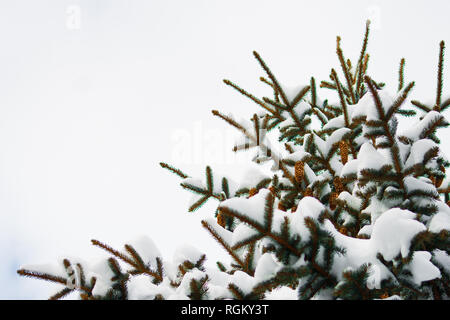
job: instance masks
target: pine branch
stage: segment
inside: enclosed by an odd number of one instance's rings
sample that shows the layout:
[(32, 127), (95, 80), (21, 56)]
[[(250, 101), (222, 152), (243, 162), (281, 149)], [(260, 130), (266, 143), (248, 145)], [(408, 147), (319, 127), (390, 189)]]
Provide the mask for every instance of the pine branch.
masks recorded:
[(240, 93), (245, 96), (249, 98), (257, 104), (259, 105), (267, 111), (273, 114), (277, 114), (278, 113), (274, 110), (270, 108), (262, 101), (257, 98), (253, 95), (249, 93), (232, 82), (230, 80), (224, 79), (223, 82), (227, 85), (232, 87), (238, 91)]
[(160, 166), (170, 171), (175, 174), (184, 179), (188, 177), (188, 175), (187, 175), (180, 170), (166, 163), (162, 162), (160, 162)]
[(346, 128), (350, 128), (350, 122), (347, 108), (347, 104), (340, 84), (338, 76), (335, 70), (333, 69), (332, 68), (331, 74), (332, 78), (335, 82), (335, 85), (337, 89), (340, 99), (342, 109), (344, 116)]
[[(359, 96), (362, 96), (361, 92), (359, 91), (363, 82), (363, 77), (366, 72), (367, 68), (368, 60), (368, 56), (366, 53), (370, 28), (370, 20), (367, 20), (366, 25), (366, 29), (365, 33), (362, 47), (359, 59), (358, 60), (357, 67), (355, 71), (356, 83), (356, 92), (357, 90)], [(357, 72), (357, 77), (356, 75)]]
[(388, 139), (391, 152), (392, 158), (394, 162), (394, 167), (398, 176), (399, 181), (402, 188), (403, 188), (403, 182), (401, 178), (402, 176), (402, 171), (403, 167), (401, 163), (400, 151), (399, 150), (397, 144), (392, 135), (388, 125), (388, 119), (384, 113), (383, 106), (377, 91), (374, 86), (373, 81), (369, 76), (365, 76), (365, 82), (369, 89), (371, 93), (375, 103), (380, 118), (383, 122), (384, 133)]
[(246, 270), (245, 267), (245, 262), (242, 261), (237, 255), (234, 251), (225, 241), (211, 226), (207, 221), (203, 220), (201, 222), (203, 227), (210, 233), (217, 242), (222, 245), (222, 246), (227, 252), (236, 262), (240, 267), (248, 273), (253, 276), (253, 272), (250, 270)]
[[(153, 277), (156, 281), (160, 282), (163, 280), (160, 275), (152, 271), (146, 266), (142, 264), (141, 265), (138, 261), (134, 261), (125, 255), (116, 250), (109, 246), (97, 240), (93, 239), (91, 241), (94, 246), (97, 246), (101, 248), (123, 261), (132, 266), (140, 273), (144, 273), (149, 275)], [(131, 248), (131, 245), (127, 247)]]
[(235, 298), (235, 299), (240, 300), (244, 300), (245, 296), (245, 295), (235, 284), (231, 283), (228, 286), (229, 291), (232, 293)]
[(47, 281), (58, 283), (65, 285), (67, 284), (67, 279), (49, 274), (25, 269), (21, 269), (17, 271), (18, 274), (22, 276), (34, 278)]
[(432, 109), (426, 105), (416, 100), (412, 100), (411, 103), (419, 109), (427, 113), (431, 111), (432, 111)]
[(398, 91), (402, 90), (404, 82), (404, 72), (405, 60), (406, 59), (402, 58), (400, 63), (399, 72), (399, 78)]
[(386, 119), (390, 119), (393, 115), (393, 114), (397, 112), (403, 103), (406, 99), (409, 93), (412, 89), (413, 88), (415, 83), (414, 82), (410, 82), (401, 93), (394, 102), (389, 108), (387, 113), (386, 114)]
[(291, 107), (291, 106), (284, 91), (282, 89), (277, 80), (271, 71), (256, 51), (252, 51), (255, 57), (258, 61), (272, 82), (273, 85), (275, 89), (280, 95), (283, 101), (286, 106)]
[(312, 76), (310, 81), (311, 99), (311, 103), (312, 107), (316, 107), (317, 105), (317, 93), (316, 89), (315, 78), (313, 77)]
[(300, 257), (301, 251), (293, 247), (287, 242), (283, 239), (271, 232), (267, 231), (266, 227), (263, 226), (250, 219), (246, 216), (234, 210), (230, 209), (226, 207), (220, 207), (221, 212), (226, 215), (237, 219), (240, 221), (249, 225), (257, 231), (265, 236), (270, 238), (277, 242), (281, 245), (289, 250), (293, 254)]
[[(297, 185), (294, 177), (285, 167), (282, 163), (281, 159), (267, 146), (260, 143), (259, 146), (268, 156), (269, 154), (272, 159), (279, 167), (295, 187)], [(254, 143), (258, 143), (256, 137), (252, 135), (241, 125), (229, 117), (222, 114), (217, 110), (213, 110), (212, 113), (225, 121), (240, 131), (250, 140)]]
[(216, 110), (212, 110), (213, 115), (218, 117), (222, 119), (237, 129), (242, 132), (246, 135), (248, 134), (246, 129), (241, 125), (237, 122), (231, 118), (222, 114), (218, 111)]
[[(356, 100), (354, 92), (353, 93), (352, 77), (346, 63), (345, 64), (345, 59), (343, 55), (343, 52), (340, 46), (340, 43), (341, 39), (338, 35), (337, 40), (337, 47), (336, 51), (339, 59), (342, 70), (345, 76), (345, 78), (347, 82), (347, 90), (349, 91), (352, 104), (356, 104)], [(336, 76), (336, 74), (334, 71), (335, 75), (333, 76)], [(338, 86), (337, 82), (336, 85)]]
[(294, 114), (293, 111), (294, 108), (308, 92), (309, 91), (311, 87), (310, 86), (306, 86), (299, 90), (299, 91), (297, 94), (293, 99), (290, 107), (291, 111), (291, 116)]
[(50, 297), (48, 300), (58, 300), (66, 296), (74, 291), (73, 289), (65, 288)]
[(444, 53), (445, 45), (444, 41), (441, 41), (440, 44), (439, 60), (438, 65), (437, 84), (436, 103), (434, 109), (435, 110), (440, 112), (443, 82), (443, 78), (444, 58)]

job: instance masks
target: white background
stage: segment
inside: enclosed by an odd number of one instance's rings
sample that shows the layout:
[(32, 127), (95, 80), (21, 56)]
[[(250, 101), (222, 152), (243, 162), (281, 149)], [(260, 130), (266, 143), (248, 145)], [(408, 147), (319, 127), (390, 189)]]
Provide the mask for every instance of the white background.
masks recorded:
[[(238, 178), (241, 173), (239, 159), (230, 157), (232, 130), (210, 114), (212, 107), (244, 117), (249, 117), (259, 108), (220, 82), (224, 78), (232, 79), (250, 91), (259, 94), (270, 94), (258, 80), (263, 74), (251, 53), (257, 49), (283, 84), (291, 85), (305, 84), (313, 74), (319, 80), (327, 79), (331, 67), (339, 67), (335, 52), (335, 36), (340, 34), (345, 56), (357, 60), (367, 17), (373, 19), (373, 26), (369, 47), (371, 58), (368, 71), (375, 79), (386, 82), (395, 93), (398, 64), (402, 56), (406, 58), (406, 80), (416, 80), (414, 97), (425, 101), (434, 100), (439, 40), (445, 40), (450, 47), (450, 1), (282, 1), (192, 0), (188, 1), (90, 0), (81, 1), (49, 0), (1, 0), (0, 8), (0, 299), (46, 298), (50, 292), (47, 283), (19, 278), (14, 271), (22, 264), (50, 262), (64, 256), (99, 257), (100, 250), (90, 245), (90, 239), (95, 238), (117, 247), (141, 234), (150, 235), (169, 259), (177, 244), (189, 243), (207, 252), (212, 260), (225, 254), (200, 226), (200, 217), (214, 214), (215, 203), (211, 203), (195, 214), (186, 213), (190, 194), (178, 187), (179, 179), (159, 167), (159, 161), (171, 162), (193, 175), (202, 175), (205, 164)], [(449, 94), (449, 73), (445, 73), (444, 93)], [(445, 150), (449, 149), (445, 131), (441, 131)], [(192, 157), (178, 158), (183, 151)]]

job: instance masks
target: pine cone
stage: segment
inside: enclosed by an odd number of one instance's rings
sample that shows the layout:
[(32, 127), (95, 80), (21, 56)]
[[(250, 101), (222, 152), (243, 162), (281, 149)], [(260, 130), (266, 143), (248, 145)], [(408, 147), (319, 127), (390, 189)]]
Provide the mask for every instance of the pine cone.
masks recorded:
[(335, 177), (333, 182), (335, 187), (336, 192), (338, 193), (336, 194), (340, 194), (343, 190), (344, 192), (344, 187), (341, 179), (339, 178), (341, 177)]
[(299, 184), (304, 178), (304, 162), (300, 161), (299, 161), (297, 162), (296, 162), (294, 167), (295, 171), (295, 179)]
[(332, 192), (330, 196), (329, 202), (330, 208), (331, 210), (335, 210), (336, 209), (337, 201), (336, 202), (338, 195), (336, 192)]
[(225, 228), (226, 224), (226, 220), (224, 216), (220, 211), (217, 216), (217, 223), (224, 228)]
[(339, 142), (339, 146), (340, 150), (341, 160), (343, 164), (346, 164), (348, 160), (348, 145), (346, 141), (343, 140)]

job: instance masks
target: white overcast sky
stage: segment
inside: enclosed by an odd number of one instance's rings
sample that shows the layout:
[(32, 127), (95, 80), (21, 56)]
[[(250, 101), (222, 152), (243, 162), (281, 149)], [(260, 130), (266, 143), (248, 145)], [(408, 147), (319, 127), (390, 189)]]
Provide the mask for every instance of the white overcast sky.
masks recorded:
[[(373, 27), (369, 47), (371, 58), (369, 72), (375, 79), (387, 82), (390, 88), (396, 88), (398, 62), (406, 57), (406, 80), (416, 80), (415, 98), (431, 101), (434, 97), (439, 40), (445, 40), (450, 47), (450, 4), (449, 0), (419, 1), (298, 1), (138, 0), (0, 0), (0, 299), (47, 298), (50, 287), (44, 282), (17, 278), (15, 271), (21, 264), (51, 262), (62, 256), (98, 257), (99, 249), (90, 247), (90, 239), (95, 238), (117, 246), (142, 234), (150, 235), (169, 259), (177, 244), (189, 243), (209, 253), (212, 260), (224, 254), (200, 226), (200, 217), (213, 214), (213, 203), (194, 215), (186, 213), (190, 195), (179, 188), (179, 179), (158, 167), (161, 160), (171, 162), (193, 175), (202, 175), (205, 164), (238, 178), (242, 169), (231, 156), (230, 131), (225, 123), (212, 117), (210, 110), (214, 108), (249, 118), (258, 108), (223, 84), (221, 79), (230, 78), (256, 94), (267, 94), (257, 77), (264, 75), (250, 53), (256, 49), (271, 67), (281, 82), (287, 85), (305, 84), (313, 74), (318, 80), (327, 78), (331, 67), (339, 66), (334, 52), (336, 35), (342, 35), (342, 46), (347, 57), (356, 59), (360, 49), (366, 18), (373, 18)], [(449, 94), (450, 73), (445, 73), (444, 93)], [(190, 152), (191, 158), (176, 158), (182, 151)], [(444, 138), (444, 149), (450, 149)]]

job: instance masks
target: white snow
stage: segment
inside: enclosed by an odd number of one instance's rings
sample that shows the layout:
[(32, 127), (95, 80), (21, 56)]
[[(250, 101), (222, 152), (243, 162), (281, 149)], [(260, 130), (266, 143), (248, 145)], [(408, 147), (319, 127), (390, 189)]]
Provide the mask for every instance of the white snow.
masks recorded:
[(328, 130), (332, 131), (336, 130), (345, 126), (345, 120), (343, 115), (330, 119), (323, 127), (322, 130), (324, 131), (328, 131)]
[(162, 294), (166, 298), (172, 294), (173, 294), (173, 290), (166, 290), (169, 289), (162, 285), (158, 286), (152, 283), (151, 282), (149, 277), (145, 275), (138, 275), (131, 278), (127, 284), (128, 292), (128, 300), (150, 300), (154, 299), (157, 294)]
[(438, 233), (443, 230), (447, 230), (450, 231), (450, 209), (446, 204), (441, 201), (436, 201), (434, 204), (438, 207), (438, 211), (431, 219), (428, 223), (428, 228), (430, 232)]
[(355, 175), (357, 174), (359, 161), (358, 159), (351, 159), (353, 160), (349, 160), (343, 167), (340, 172), (340, 176), (341, 178), (346, 176)]
[(305, 224), (305, 218), (309, 217), (317, 220), (320, 215), (325, 209), (323, 205), (314, 197), (304, 197), (299, 201), (296, 211), (292, 213), (290, 228), (292, 233), (296, 233), (300, 235), (303, 241), (308, 241), (310, 234), (308, 229)]
[(280, 233), (282, 225), (284, 222), (285, 217), (287, 217), (290, 222), (291, 216), (292, 218), (292, 213), (288, 212), (280, 211), (282, 210), (275, 209), (275, 210), (272, 222), (272, 232), (276, 233)]
[(310, 157), (311, 157), (310, 153), (304, 151), (303, 147), (299, 149), (301, 150), (296, 150), (295, 152), (284, 157), (283, 156), (284, 160), (289, 160), (297, 162), (300, 161), (304, 161)]
[(242, 290), (244, 294), (248, 294), (251, 293), (255, 284), (255, 278), (242, 271), (237, 271), (232, 275), (230, 277), (230, 282), (237, 285)]
[(262, 255), (258, 261), (257, 267), (256, 267), (254, 276), (257, 282), (258, 281), (263, 281), (268, 280), (273, 277), (276, 273), (281, 267), (279, 263), (275, 261), (274, 256), (270, 253), (266, 253)]
[(234, 198), (227, 200), (223, 201), (219, 207), (226, 207), (250, 218), (264, 226), (264, 212), (265, 200), (270, 191), (266, 189), (262, 189), (258, 192), (259, 193), (248, 199), (246, 198)]
[(404, 181), (405, 188), (408, 194), (413, 192), (414, 191), (425, 191), (431, 193), (433, 196), (438, 197), (438, 193), (436, 189), (432, 184), (418, 179), (411, 176), (409, 176), (404, 178), (403, 183)]
[(92, 295), (96, 296), (97, 295), (105, 295), (111, 287), (109, 281), (105, 281), (103, 277), (99, 277), (101, 278), (98, 278), (92, 291)]
[(413, 143), (411, 147), (410, 154), (407, 161), (406, 162), (406, 166), (410, 166), (422, 163), (424, 159), (424, 155), (430, 150), (438, 147), (436, 143), (433, 141), (429, 139), (422, 139)]
[(320, 201), (313, 197), (303, 197), (298, 204), (297, 210), (296, 210), (295, 214), (301, 214), (304, 218), (309, 217), (317, 220), (320, 215), (321, 214), (322, 214), (324, 210), (324, 206), (320, 203)]
[(442, 115), (438, 112), (436, 111), (430, 111), (425, 115), (423, 119), (414, 124), (412, 124), (405, 129), (401, 132), (400, 136), (404, 136), (413, 141), (417, 141), (419, 139), (423, 138), (422, 135), (423, 131), (431, 124), (437, 121), (442, 120), (444, 119)]
[(173, 263), (177, 265), (182, 263), (187, 260), (193, 263), (195, 263), (200, 260), (203, 254), (202, 252), (201, 252), (196, 248), (190, 245), (186, 244), (180, 246), (175, 250), (173, 259)]
[(401, 252), (402, 257), (406, 257), (409, 253), (410, 243), (414, 236), (420, 232), (425, 231), (426, 227), (421, 223), (415, 219), (417, 215), (409, 211), (397, 208), (393, 208), (383, 213), (377, 220), (373, 228), (371, 240), (370, 238), (372, 250), (376, 251), (382, 254), (385, 260), (391, 260)]
[(346, 137), (351, 133), (351, 129), (347, 128), (342, 128), (335, 130), (327, 139), (326, 141), (328, 149), (329, 149), (334, 145), (338, 143)]
[(254, 188), (257, 184), (263, 180), (271, 177), (264, 173), (262, 171), (252, 167), (252, 168), (247, 169), (240, 181), (238, 189), (246, 188), (251, 189), (249, 188)]
[(352, 195), (346, 191), (344, 191), (339, 194), (338, 199), (347, 203), (348, 206), (354, 209), (358, 209), (357, 210), (361, 207), (362, 201), (360, 198)]
[(313, 135), (315, 143), (320, 152), (323, 157), (328, 157), (329, 153), (334, 145), (338, 143), (349, 135), (351, 131), (351, 129), (345, 128), (342, 128), (335, 130), (331, 135), (324, 140), (317, 135), (315, 134)]
[(450, 257), (445, 251), (438, 249), (437, 249), (433, 251), (433, 255), (435, 260), (442, 265), (447, 272), (450, 272)]
[(241, 223), (234, 229), (233, 233), (233, 237), (232, 244), (233, 246), (242, 241), (246, 239), (252, 238), (254, 236), (259, 234), (259, 232), (247, 225), (243, 223)]
[(306, 113), (311, 110), (311, 107), (308, 102), (302, 101), (296, 105), (294, 109), (295, 114), (296, 114), (299, 120), (303, 119), (303, 118), (305, 114)]
[(198, 281), (205, 277), (207, 274), (204, 272), (197, 269), (193, 269), (184, 275), (182, 280), (180, 284), (176, 289), (177, 296), (188, 296), (190, 293), (190, 281), (194, 279)]
[(286, 286), (281, 286), (281, 287), (273, 289), (272, 291), (266, 294), (265, 299), (266, 300), (298, 300), (298, 295), (297, 290)]
[(371, 239), (360, 239), (346, 236), (337, 231), (329, 220), (326, 220), (324, 226), (333, 235), (336, 241), (336, 244), (346, 249), (346, 255), (339, 255), (335, 256), (335, 260), (331, 272), (338, 280), (342, 280), (342, 271), (348, 268), (355, 269), (365, 263), (370, 263), (377, 266), (377, 278), (371, 279), (371, 283), (374, 287), (378, 287), (381, 280), (388, 278), (390, 274), (386, 267), (379, 262), (376, 258), (376, 251), (374, 251), (374, 247)]
[[(375, 103), (374, 98), (370, 92), (367, 92), (358, 102), (357, 104), (353, 106), (351, 117), (353, 121), (353, 119), (361, 118), (365, 117), (366, 121), (379, 120), (381, 119)], [(383, 89), (377, 91), (379, 97), (382, 104), (383, 113), (385, 114), (394, 101), (392, 97), (387, 90)]]
[(362, 227), (358, 233), (358, 235), (364, 235), (371, 236), (373, 228), (373, 225), (366, 225)]
[(440, 270), (432, 263), (431, 264), (430, 260), (432, 256), (430, 252), (424, 251), (415, 251), (413, 255), (413, 259), (408, 266), (408, 268), (411, 272), (413, 276), (413, 280), (418, 286), (424, 281), (428, 281), (436, 278), (440, 278), (441, 276)]
[(385, 157), (377, 151), (371, 143), (367, 142), (362, 145), (358, 154), (358, 174), (364, 169), (368, 169), (379, 170), (385, 165), (389, 163)]
[(161, 258), (162, 256), (152, 239), (147, 236), (139, 236), (136, 240), (129, 243), (136, 251), (140, 256), (146, 265), (154, 267), (157, 265), (156, 258)]
[[(340, 280), (342, 276), (341, 273), (344, 269), (349, 268), (356, 269), (364, 263), (370, 263), (370, 275), (368, 281), (368, 285), (373, 288), (379, 288), (382, 280), (392, 276), (389, 271), (376, 257), (377, 253), (381, 253), (386, 260), (389, 261), (396, 257), (399, 253), (404, 257), (408, 256), (411, 239), (418, 233), (426, 229), (423, 224), (414, 219), (416, 215), (409, 211), (396, 208), (384, 212), (374, 224), (371, 238), (366, 240), (346, 236), (338, 232), (331, 223), (326, 219), (325, 224), (326, 229), (333, 234), (338, 245), (346, 248), (347, 254), (343, 256), (339, 255), (335, 257), (335, 262), (332, 269), (332, 273)], [(431, 254), (427, 252), (414, 252), (412, 261), (409, 265), (409, 269), (413, 276), (414, 281), (419, 284), (423, 281), (430, 280), (440, 276), (439, 270), (430, 262)]]

